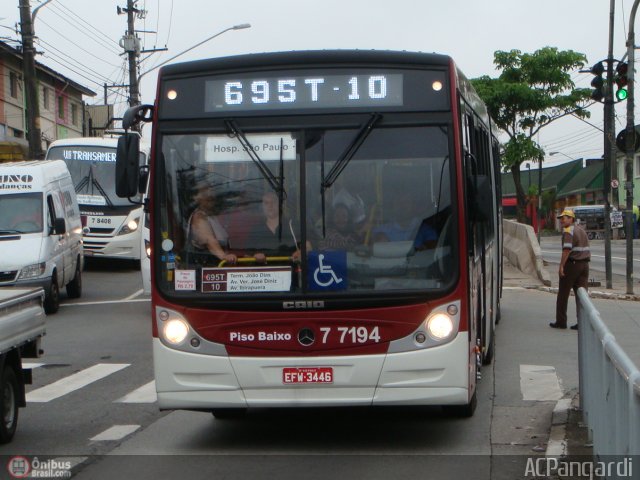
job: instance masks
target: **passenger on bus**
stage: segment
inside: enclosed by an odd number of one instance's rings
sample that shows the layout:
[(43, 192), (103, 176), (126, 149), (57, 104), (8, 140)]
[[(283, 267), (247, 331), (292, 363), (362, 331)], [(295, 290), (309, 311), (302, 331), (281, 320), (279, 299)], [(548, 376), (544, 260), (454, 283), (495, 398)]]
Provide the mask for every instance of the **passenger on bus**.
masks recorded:
[(191, 216), (188, 223), (189, 227), (189, 234), (191, 245), (196, 248), (208, 251), (219, 259), (225, 261), (230, 264), (235, 264), (237, 260), (237, 255), (228, 252), (229, 235), (218, 219), (217, 199), (209, 187), (201, 187), (195, 197), (197, 207)]
[(324, 250), (348, 250), (353, 248), (357, 245), (362, 243), (361, 235), (356, 231), (349, 208), (344, 204), (337, 204), (334, 208), (332, 214), (331, 222), (328, 228), (324, 239), (319, 242), (320, 248)]
[(408, 241), (413, 239), (415, 250), (422, 250), (435, 247), (438, 239), (438, 234), (429, 224), (427, 219), (422, 219), (414, 214), (414, 206), (412, 196), (408, 193), (401, 193), (395, 198), (393, 211), (394, 219), (379, 226), (373, 229), (374, 237), (374, 241), (379, 242)]
[(253, 255), (258, 263), (266, 263), (266, 256), (291, 256), (293, 261), (299, 261), (301, 253), (298, 245), (299, 239), (299, 230), (292, 220), (283, 214), (281, 222), (280, 215), (280, 205), (278, 195), (272, 191), (268, 191), (262, 195), (262, 212), (264, 216), (263, 220), (255, 224), (248, 235), (247, 244), (248, 249), (257, 252)]

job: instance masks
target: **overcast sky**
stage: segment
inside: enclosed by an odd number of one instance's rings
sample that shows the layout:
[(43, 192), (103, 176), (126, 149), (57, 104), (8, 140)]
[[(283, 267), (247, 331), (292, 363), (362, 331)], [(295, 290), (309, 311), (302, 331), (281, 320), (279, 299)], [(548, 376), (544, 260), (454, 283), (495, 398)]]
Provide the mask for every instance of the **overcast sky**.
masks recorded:
[[(146, 11), (146, 18), (136, 20), (136, 29), (158, 32), (141, 34), (144, 49), (168, 47), (168, 52), (151, 54), (141, 65), (143, 72), (214, 34), (236, 24), (251, 23), (251, 29), (229, 31), (180, 57), (176, 62), (244, 53), (314, 49), (371, 49), (434, 52), (451, 55), (469, 78), (498, 75), (493, 66), (493, 51), (516, 49), (529, 53), (546, 46), (573, 50), (586, 54), (590, 65), (607, 57), (609, 13), (610, 2), (606, 0), (446, 0), (350, 0), (237, 0), (224, 2), (217, 0), (138, 0), (137, 7)], [(38, 11), (35, 28), (38, 39), (39, 61), (95, 91), (98, 95), (87, 103), (103, 103), (103, 83), (127, 84), (126, 59), (118, 43), (127, 28), (126, 15), (117, 15), (117, 6), (126, 7), (126, 0), (54, 0)], [(549, 165), (580, 157), (595, 158), (602, 156), (602, 133), (577, 119), (563, 119), (544, 129), (538, 140), (547, 152), (561, 152), (544, 160)], [(632, 0), (616, 0), (615, 57), (620, 58), (626, 50), (625, 43)], [(18, 0), (2, 0), (0, 37), (19, 38), (12, 29), (19, 20)], [(142, 79), (141, 90), (143, 103), (153, 103), (156, 77), (154, 70)], [(126, 90), (120, 90), (120, 95), (111, 92), (109, 102), (118, 104), (117, 112), (121, 114), (126, 102)], [(590, 122), (602, 128), (602, 104), (597, 104), (590, 108), (592, 115)], [(572, 76), (578, 86), (589, 87), (592, 75), (577, 72)], [(616, 132), (626, 125), (626, 110), (622, 105), (617, 108)], [(39, 0), (31, 0), (32, 9), (41, 4)]]

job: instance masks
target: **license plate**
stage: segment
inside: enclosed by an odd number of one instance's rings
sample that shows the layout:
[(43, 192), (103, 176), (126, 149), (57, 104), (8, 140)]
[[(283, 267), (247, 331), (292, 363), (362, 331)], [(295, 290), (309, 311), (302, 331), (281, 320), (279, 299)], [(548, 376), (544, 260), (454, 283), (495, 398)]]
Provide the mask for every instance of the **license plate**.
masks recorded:
[(310, 384), (333, 383), (333, 368), (329, 367), (287, 367), (283, 369), (283, 384)]

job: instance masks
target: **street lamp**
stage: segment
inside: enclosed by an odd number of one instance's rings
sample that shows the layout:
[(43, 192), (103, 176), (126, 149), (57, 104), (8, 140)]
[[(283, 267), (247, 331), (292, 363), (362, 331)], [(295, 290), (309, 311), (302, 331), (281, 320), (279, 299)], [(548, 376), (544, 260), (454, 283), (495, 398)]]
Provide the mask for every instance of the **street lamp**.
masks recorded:
[(575, 159), (569, 156), (562, 152), (558, 151), (553, 151), (555, 152), (550, 152), (549, 155), (550, 156), (558, 155), (559, 154), (564, 156), (570, 160), (575, 160)]
[(192, 46), (168, 59), (161, 63), (142, 73), (138, 78), (138, 84), (143, 76), (163, 66), (172, 61), (178, 57), (192, 50), (217, 37), (231, 30), (237, 30), (250, 28), (252, 26), (248, 23), (244, 23), (229, 27), (211, 36)]

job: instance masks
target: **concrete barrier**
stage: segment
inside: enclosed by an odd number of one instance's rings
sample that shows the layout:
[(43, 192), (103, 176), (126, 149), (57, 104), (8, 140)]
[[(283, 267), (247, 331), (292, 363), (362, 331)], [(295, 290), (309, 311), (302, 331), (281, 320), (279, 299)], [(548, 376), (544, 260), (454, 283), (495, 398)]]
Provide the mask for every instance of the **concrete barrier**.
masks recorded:
[(505, 219), (503, 222), (504, 246), (504, 256), (519, 270), (524, 273), (537, 278), (546, 286), (551, 286), (551, 278), (548, 272), (544, 267), (541, 249), (532, 226)]

